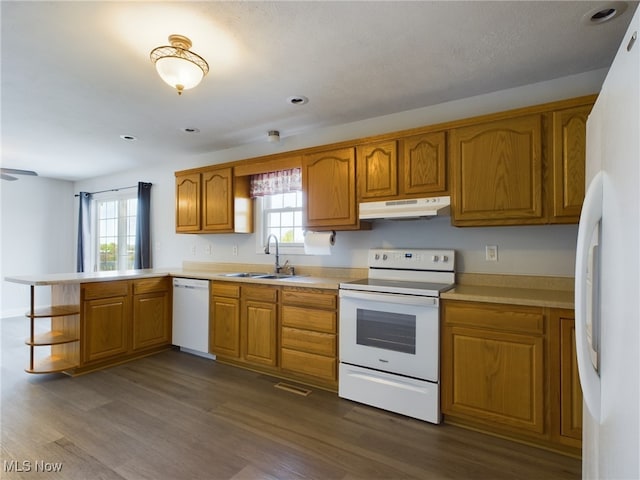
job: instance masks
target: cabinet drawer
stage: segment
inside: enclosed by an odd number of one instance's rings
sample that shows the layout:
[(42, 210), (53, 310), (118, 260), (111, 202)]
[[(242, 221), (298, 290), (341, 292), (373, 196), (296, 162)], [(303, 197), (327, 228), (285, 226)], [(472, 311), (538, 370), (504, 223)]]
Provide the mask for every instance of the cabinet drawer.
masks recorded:
[(225, 282), (213, 282), (211, 286), (211, 297), (218, 296), (226, 297), (239, 298), (240, 296), (240, 286), (236, 284), (233, 284)]
[(315, 310), (285, 305), (282, 308), (282, 325), (285, 326), (311, 330), (328, 333), (336, 333), (336, 313), (331, 311)]
[(276, 287), (262, 286), (242, 286), (242, 300), (254, 300), (273, 303), (277, 302), (277, 295), (278, 291)]
[(282, 347), (312, 353), (334, 357), (336, 356), (336, 336), (333, 334), (310, 331), (287, 327), (282, 327)]
[(335, 381), (337, 377), (336, 370), (337, 363), (335, 357), (329, 357), (282, 348), (281, 353), (281, 368), (288, 371), (324, 379), (326, 380)]
[(113, 281), (111, 282), (102, 282), (82, 284), (83, 298), (87, 300), (99, 298), (107, 298), (119, 296), (127, 296), (129, 293), (129, 281)]
[(136, 280), (133, 283), (134, 294), (139, 294), (155, 292), (168, 291), (170, 287), (169, 277), (155, 277), (157, 278), (152, 278)]
[(309, 307), (315, 307), (329, 309), (335, 309), (337, 304), (337, 296), (334, 292), (328, 293), (323, 293), (319, 291), (308, 291), (289, 289), (284, 289), (282, 295), (283, 303), (289, 305), (297, 305)]
[(494, 329), (504, 332), (535, 334), (544, 334), (544, 316), (541, 308), (485, 303), (444, 301), (444, 323), (448, 326), (462, 326), (480, 328)]

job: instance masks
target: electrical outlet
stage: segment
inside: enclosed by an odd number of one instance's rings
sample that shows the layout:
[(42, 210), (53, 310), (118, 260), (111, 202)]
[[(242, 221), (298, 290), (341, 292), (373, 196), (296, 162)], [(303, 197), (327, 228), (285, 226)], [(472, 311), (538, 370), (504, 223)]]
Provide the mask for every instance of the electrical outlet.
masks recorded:
[(238, 245), (235, 245), (234, 243), (232, 251), (233, 255), (233, 256), (237, 256), (238, 254)]
[(212, 252), (212, 248), (210, 244), (206, 244), (204, 248), (205, 254), (210, 255), (211, 255)]
[(497, 245), (486, 245), (485, 250), (486, 257), (485, 255), (486, 262), (487, 261), (498, 261), (498, 249)]
[(195, 256), (196, 254), (196, 246), (194, 245), (193, 244), (190, 248), (191, 254)]

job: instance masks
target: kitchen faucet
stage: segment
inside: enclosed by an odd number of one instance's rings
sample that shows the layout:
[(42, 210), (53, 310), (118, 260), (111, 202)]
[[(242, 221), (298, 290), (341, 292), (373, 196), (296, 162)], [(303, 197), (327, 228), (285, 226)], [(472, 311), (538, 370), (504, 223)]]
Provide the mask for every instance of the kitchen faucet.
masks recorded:
[(265, 254), (270, 254), (270, 250), (269, 247), (271, 238), (273, 238), (275, 242), (276, 251), (275, 254), (275, 274), (280, 273), (281, 267), (279, 263), (279, 252), (278, 241), (277, 237), (273, 234), (269, 234), (267, 238), (266, 245), (264, 249)]

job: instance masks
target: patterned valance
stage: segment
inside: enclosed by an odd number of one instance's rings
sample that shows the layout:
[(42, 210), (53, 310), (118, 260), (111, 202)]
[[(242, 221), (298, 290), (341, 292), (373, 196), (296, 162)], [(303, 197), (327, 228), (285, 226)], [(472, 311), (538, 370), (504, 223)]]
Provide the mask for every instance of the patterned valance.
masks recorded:
[(285, 193), (302, 190), (301, 182), (302, 176), (300, 167), (291, 169), (283, 170), (261, 174), (251, 175), (250, 184), (250, 194), (251, 198), (268, 195)]

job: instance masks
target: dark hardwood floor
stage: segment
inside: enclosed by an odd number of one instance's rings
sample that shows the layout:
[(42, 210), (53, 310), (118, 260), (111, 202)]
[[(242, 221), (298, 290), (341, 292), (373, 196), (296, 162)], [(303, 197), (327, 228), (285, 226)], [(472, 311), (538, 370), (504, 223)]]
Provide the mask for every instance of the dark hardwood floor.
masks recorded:
[(176, 351), (169, 351), (109, 369), (73, 378), (62, 375), (27, 375), (23, 370), (28, 359), (26, 318), (2, 319), (1, 420), (1, 479), (232, 479), (236, 480), (269, 479), (576, 479), (581, 477), (581, 464), (578, 460), (444, 424), (433, 425), (338, 398), (336, 394), (317, 390), (305, 397), (273, 387), (279, 380)]

